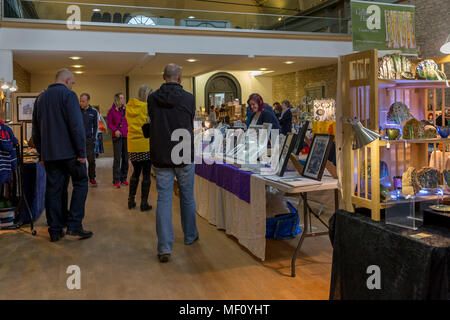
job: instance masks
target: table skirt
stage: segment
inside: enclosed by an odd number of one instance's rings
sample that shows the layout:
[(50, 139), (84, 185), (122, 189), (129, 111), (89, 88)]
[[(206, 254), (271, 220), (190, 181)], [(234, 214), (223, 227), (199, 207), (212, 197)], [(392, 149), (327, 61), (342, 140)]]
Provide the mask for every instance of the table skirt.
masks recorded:
[(254, 175), (251, 176), (250, 183), (250, 204), (240, 199), (235, 195), (198, 175), (195, 175), (195, 198), (197, 206), (197, 213), (213, 225), (231, 235), (235, 237), (241, 245), (248, 249), (250, 252), (263, 261), (265, 260), (265, 255), (266, 241), (265, 237), (266, 231), (266, 196), (264, 180)]

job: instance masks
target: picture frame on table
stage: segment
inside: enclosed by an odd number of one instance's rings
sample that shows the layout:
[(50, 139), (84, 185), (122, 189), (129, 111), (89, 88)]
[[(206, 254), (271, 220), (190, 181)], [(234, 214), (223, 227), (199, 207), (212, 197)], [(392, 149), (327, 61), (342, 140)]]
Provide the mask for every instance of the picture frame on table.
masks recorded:
[(311, 146), (303, 171), (302, 176), (309, 178), (314, 180), (321, 181), (330, 152), (333, 145), (334, 135), (316, 134), (313, 139)]
[(289, 133), (284, 141), (283, 147), (282, 147), (279, 160), (279, 165), (277, 175), (281, 177), (283, 177), (288, 163), (290, 159), (290, 155), (294, 150), (297, 144), (298, 144), (299, 134), (297, 134)]
[(31, 121), (34, 107), (35, 100), (37, 99), (37, 96), (22, 96), (18, 95), (20, 96), (16, 96), (17, 116), (17, 120), (20, 121)]
[(25, 131), (24, 136), (27, 141), (27, 142), (31, 139), (32, 135), (32, 122), (26, 122), (25, 125)]
[(297, 139), (296, 144), (294, 147), (293, 153), (297, 156), (299, 156), (300, 153), (303, 148), (304, 148), (305, 144), (305, 140), (306, 134), (309, 128), (310, 121), (306, 120), (304, 121), (302, 121), (302, 125), (298, 131), (298, 135), (299, 135)]

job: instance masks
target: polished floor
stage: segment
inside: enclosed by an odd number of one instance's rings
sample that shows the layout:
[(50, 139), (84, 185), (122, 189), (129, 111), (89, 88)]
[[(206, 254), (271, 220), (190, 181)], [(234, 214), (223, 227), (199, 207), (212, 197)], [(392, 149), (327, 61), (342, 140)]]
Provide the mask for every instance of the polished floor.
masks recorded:
[[(233, 238), (218, 230), (203, 219), (198, 217), (200, 240), (191, 246), (184, 246), (179, 215), (178, 197), (173, 200), (175, 242), (171, 262), (164, 264), (158, 263), (156, 248), (155, 210), (143, 214), (137, 209), (131, 211), (127, 209), (128, 188), (113, 189), (111, 185), (112, 159), (107, 145), (107, 154), (98, 160), (98, 188), (90, 188), (86, 208), (85, 228), (94, 232), (94, 238), (80, 241), (65, 239), (55, 243), (49, 242), (44, 212), (37, 224), (38, 235), (34, 238), (27, 227), (14, 231), (0, 231), (0, 299), (328, 299), (331, 270), (332, 249), (328, 237), (307, 238), (297, 261), (297, 278), (290, 278), (290, 261), (296, 241), (267, 241), (267, 259), (264, 263), (254, 257)], [(69, 265), (78, 265), (81, 271), (81, 290), (68, 290), (66, 283), (69, 276), (66, 272)], [(151, 204), (156, 205), (155, 184), (152, 180)]]

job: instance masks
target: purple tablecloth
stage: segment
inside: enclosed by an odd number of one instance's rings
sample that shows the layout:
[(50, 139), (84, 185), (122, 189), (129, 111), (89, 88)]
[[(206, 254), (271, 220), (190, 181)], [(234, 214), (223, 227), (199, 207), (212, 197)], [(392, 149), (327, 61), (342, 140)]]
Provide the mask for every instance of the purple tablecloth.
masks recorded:
[(203, 162), (202, 164), (195, 164), (195, 173), (201, 177), (228, 191), (247, 203), (250, 203), (250, 178), (253, 173), (242, 171), (235, 167), (234, 166), (222, 163), (214, 163), (210, 165)]

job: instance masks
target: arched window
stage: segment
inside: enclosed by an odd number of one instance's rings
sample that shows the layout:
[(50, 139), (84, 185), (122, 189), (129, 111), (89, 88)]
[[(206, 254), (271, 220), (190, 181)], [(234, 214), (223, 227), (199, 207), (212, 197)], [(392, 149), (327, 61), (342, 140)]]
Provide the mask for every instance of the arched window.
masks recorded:
[(156, 24), (152, 18), (146, 16), (140, 15), (134, 17), (129, 20), (128, 24), (137, 25), (141, 25), (152, 26), (156, 25)]
[(214, 105), (219, 108), (221, 104), (226, 104), (235, 100), (233, 99), (239, 99), (241, 102), (241, 87), (238, 80), (232, 75), (228, 73), (224, 72), (220, 72), (215, 74), (209, 78), (206, 84), (205, 89), (205, 107), (209, 113), (210, 106)]

